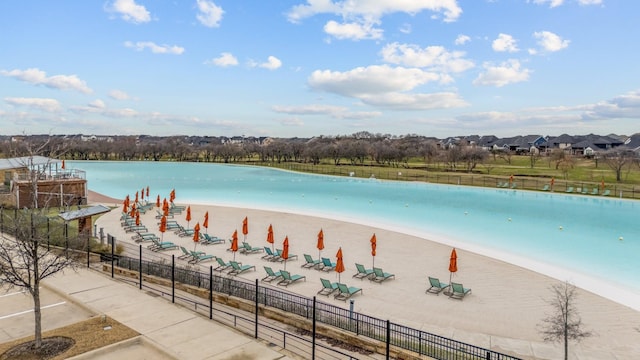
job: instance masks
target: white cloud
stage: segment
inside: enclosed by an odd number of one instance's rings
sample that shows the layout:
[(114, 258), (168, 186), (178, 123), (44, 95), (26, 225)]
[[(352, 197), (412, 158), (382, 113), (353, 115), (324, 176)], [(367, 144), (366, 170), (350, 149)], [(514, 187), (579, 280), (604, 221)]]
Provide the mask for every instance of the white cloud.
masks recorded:
[(16, 98), (10, 97), (4, 99), (6, 103), (15, 106), (22, 106), (44, 111), (49, 112), (57, 112), (62, 109), (59, 102), (57, 100), (48, 98), (22, 98), (24, 97)]
[(109, 97), (116, 100), (126, 100), (130, 99), (130, 97), (126, 92), (119, 90), (111, 90), (109, 93)]
[(215, 4), (213, 1), (197, 0), (197, 5), (199, 13), (195, 16), (201, 24), (207, 27), (220, 27), (220, 22), (224, 13), (223, 9)]
[(97, 99), (88, 104), (88, 106), (93, 108), (100, 109), (105, 109), (106, 107), (106, 105), (103, 100)]
[(497, 66), (495, 66), (490, 63), (485, 63), (483, 66), (485, 71), (478, 76), (473, 82), (474, 85), (480, 85), (501, 87), (509, 84), (527, 81), (529, 77), (530, 70), (525, 68), (521, 68), (520, 63), (518, 60), (511, 59), (510, 61), (504, 62)]
[(20, 70), (16, 69), (11, 71), (1, 70), (0, 74), (8, 77), (12, 77), (35, 85), (42, 85), (51, 88), (63, 90), (75, 90), (87, 94), (92, 93), (92, 90), (87, 86), (85, 82), (77, 77), (77, 75), (56, 75), (49, 77), (47, 77), (45, 72), (37, 68), (30, 68), (25, 70)]
[(462, 10), (458, 5), (456, 0), (413, 0), (391, 1), (369, 0), (357, 1), (310, 0), (304, 4), (296, 5), (291, 9), (287, 15), (290, 22), (299, 22), (303, 19), (319, 14), (334, 14), (343, 18), (350, 19), (361, 18), (376, 21), (388, 14), (402, 12), (414, 15), (426, 10), (443, 14), (445, 22), (455, 21), (461, 15)]
[(492, 43), (492, 47), (494, 51), (501, 52), (518, 52), (519, 50), (517, 46), (517, 41), (511, 35), (500, 33), (496, 39)]
[(304, 125), (304, 122), (300, 119), (296, 117), (292, 117), (294, 118), (288, 118), (280, 120), (280, 124), (284, 126), (291, 126), (300, 127)]
[(363, 23), (353, 22), (340, 24), (332, 20), (326, 23), (323, 30), (328, 34), (338, 39), (344, 40), (345, 39), (355, 40), (370, 39), (381, 39), (383, 34), (383, 30), (374, 27), (375, 23)]
[(128, 22), (135, 23), (145, 23), (151, 21), (151, 16), (149, 12), (143, 5), (136, 4), (135, 0), (115, 0), (109, 8), (109, 10), (115, 12), (119, 13), (122, 19)]
[(454, 42), (456, 46), (457, 45), (463, 45), (468, 42), (472, 40), (471, 39), (469, 36), (463, 34), (459, 34), (461, 35), (458, 35)]
[(342, 72), (326, 70), (317, 70), (312, 73), (308, 81), (312, 88), (351, 97), (359, 97), (367, 94), (376, 93), (385, 93), (399, 91), (408, 91), (420, 85), (433, 81), (440, 80), (437, 74), (413, 68), (393, 67), (386, 65), (375, 65), (367, 67), (359, 67), (346, 72)]
[(281, 106), (277, 105), (272, 107), (273, 112), (282, 113), (293, 115), (327, 115), (339, 119), (367, 119), (381, 116), (383, 114), (378, 111), (349, 111), (348, 108), (340, 106), (310, 104), (312, 105), (290, 106)]
[(581, 5), (597, 5), (602, 4), (602, 0), (578, 0), (578, 3)]
[(170, 54), (179, 55), (185, 52), (185, 48), (174, 45), (173, 46), (165, 45), (158, 45), (153, 42), (138, 42), (134, 43), (130, 41), (127, 41), (124, 43), (125, 47), (132, 48), (138, 51), (142, 51), (146, 48), (150, 49), (151, 52), (157, 54)]
[(232, 53), (223, 52), (220, 56), (211, 60), (206, 61), (205, 63), (208, 64), (213, 64), (217, 66), (223, 67), (234, 66), (238, 65), (238, 61), (236, 57), (231, 54)]
[(539, 32), (535, 32), (533, 35), (538, 41), (538, 45), (546, 52), (556, 52), (568, 47), (570, 42), (569, 40), (564, 40), (559, 36), (551, 32), (547, 31), (543, 31)]
[[(474, 63), (464, 58), (465, 53), (461, 51), (455, 51), (451, 52), (440, 46), (429, 46), (421, 49), (418, 45), (393, 43), (385, 46), (381, 51), (382, 56), (384, 61), (389, 63), (413, 67), (430, 68), (435, 71), (447, 73), (451, 72), (456, 73), (462, 72), (474, 67)], [(443, 77), (441, 81), (448, 78)]]
[(533, 0), (533, 3), (536, 4), (542, 5), (548, 3), (550, 8), (554, 8), (559, 6), (563, 4), (564, 2), (564, 0)]
[(281, 67), (282, 66), (282, 62), (277, 58), (273, 56), (269, 56), (267, 62), (259, 64), (258, 66), (269, 70), (275, 70)]
[(412, 32), (412, 28), (411, 24), (405, 23), (399, 27), (399, 31), (402, 33), (406, 34), (410, 34)]
[(348, 97), (356, 98), (367, 104), (374, 106), (389, 107), (400, 110), (408, 110), (458, 107), (468, 105), (457, 94), (449, 93), (424, 94), (420, 93), (407, 93), (426, 83), (441, 80), (441, 75), (415, 68), (391, 67), (387, 65), (373, 66), (356, 68), (346, 72), (341, 72), (326, 70), (315, 70), (308, 80), (309, 86), (314, 89), (328, 92)]

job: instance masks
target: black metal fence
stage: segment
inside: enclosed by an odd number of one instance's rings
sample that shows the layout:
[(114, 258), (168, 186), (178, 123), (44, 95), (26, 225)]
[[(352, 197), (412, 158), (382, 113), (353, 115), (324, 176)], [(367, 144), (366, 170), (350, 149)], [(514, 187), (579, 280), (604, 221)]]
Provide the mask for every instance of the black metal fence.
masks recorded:
[[(326, 303), (315, 301), (315, 321), (386, 343), (388, 351), (390, 345), (442, 360), (457, 359), (477, 359), (514, 360), (519, 358), (483, 348), (401, 325)], [(312, 320), (314, 314), (314, 299), (270, 288), (260, 286), (251, 282), (237, 278), (233, 278), (177, 267), (175, 263), (153, 262), (127, 256), (119, 256), (112, 259), (105, 257), (103, 261), (111, 261), (115, 266), (144, 274), (172, 280), (173, 284), (180, 283), (247, 300)]]

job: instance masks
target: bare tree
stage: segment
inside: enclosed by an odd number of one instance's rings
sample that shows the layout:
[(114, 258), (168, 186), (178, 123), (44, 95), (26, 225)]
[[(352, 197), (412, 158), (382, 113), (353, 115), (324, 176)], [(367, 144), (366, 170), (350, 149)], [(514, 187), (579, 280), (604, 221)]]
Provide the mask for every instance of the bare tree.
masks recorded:
[(545, 341), (550, 341), (555, 342), (562, 341), (564, 345), (564, 359), (568, 360), (568, 346), (570, 341), (574, 341), (579, 342), (584, 338), (592, 336), (591, 332), (583, 330), (583, 325), (575, 304), (577, 295), (575, 286), (566, 281), (565, 283), (553, 285), (551, 289), (553, 296), (548, 302), (553, 309), (552, 313), (542, 320), (540, 327), (540, 332)]
[(47, 246), (50, 232), (47, 225), (48, 201), (38, 204), (37, 193), (38, 179), (44, 175), (44, 168), (29, 166), (33, 161), (33, 154), (24, 161), (28, 171), (26, 175), (30, 184), (31, 208), (16, 209), (11, 217), (5, 214), (6, 210), (0, 213), (0, 220), (2, 224), (0, 235), (0, 283), (5, 284), (10, 288), (18, 287), (23, 289), (31, 295), (34, 305), (35, 331), (34, 349), (39, 349), (42, 345), (42, 325), (41, 316), (40, 285), (41, 281), (69, 267), (75, 267), (75, 260), (69, 255), (68, 248), (63, 249)]
[(624, 148), (620, 148), (616, 149), (610, 150), (602, 154), (602, 157), (605, 162), (616, 174), (616, 179), (618, 182), (622, 180), (622, 172), (625, 167), (630, 168), (633, 163), (637, 158), (636, 154), (632, 151), (628, 149)]

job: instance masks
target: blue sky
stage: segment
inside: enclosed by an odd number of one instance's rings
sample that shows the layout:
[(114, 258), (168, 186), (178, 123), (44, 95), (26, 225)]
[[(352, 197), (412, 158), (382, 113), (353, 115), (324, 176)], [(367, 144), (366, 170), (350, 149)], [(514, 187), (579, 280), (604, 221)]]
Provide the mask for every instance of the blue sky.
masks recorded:
[(347, 135), (362, 131), (395, 135), (416, 134), (441, 137), (470, 134), (508, 136), (523, 134), (633, 134), (640, 130), (640, 53), (637, 45), (639, 0), (284, 0), (178, 0), (174, 1), (122, 0), (94, 1), (4, 0), (0, 4), (0, 134), (119, 134), (308, 137), (318, 135)]

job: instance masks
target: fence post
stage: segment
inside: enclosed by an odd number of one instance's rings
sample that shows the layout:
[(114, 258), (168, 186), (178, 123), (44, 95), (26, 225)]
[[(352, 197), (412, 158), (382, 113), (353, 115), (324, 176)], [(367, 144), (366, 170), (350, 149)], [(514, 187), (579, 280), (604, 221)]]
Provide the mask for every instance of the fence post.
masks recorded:
[(312, 325), (312, 360), (316, 359), (315, 358), (316, 335), (316, 296), (314, 296), (313, 299), (313, 304)]
[(172, 303), (175, 303), (175, 254), (172, 254), (171, 280), (172, 284)]
[(142, 246), (140, 243), (139, 248), (139, 289), (142, 290), (143, 273), (142, 272)]
[(209, 318), (212, 319), (212, 315), (213, 311), (212, 307), (213, 305), (213, 268), (214, 267), (210, 266), (209, 279), (209, 308), (210, 306), (209, 314)]
[(258, 309), (259, 311), (258, 302), (258, 293), (259, 285), (257, 277), (255, 280), (255, 327), (255, 332), (254, 336), (257, 340), (258, 336)]
[(87, 268), (91, 267), (90, 266), (90, 238), (91, 237), (87, 238)]
[(387, 320), (386, 323), (386, 352), (385, 359), (390, 359), (390, 320)]
[(114, 278), (114, 257), (115, 241), (115, 237), (111, 236), (111, 277)]

